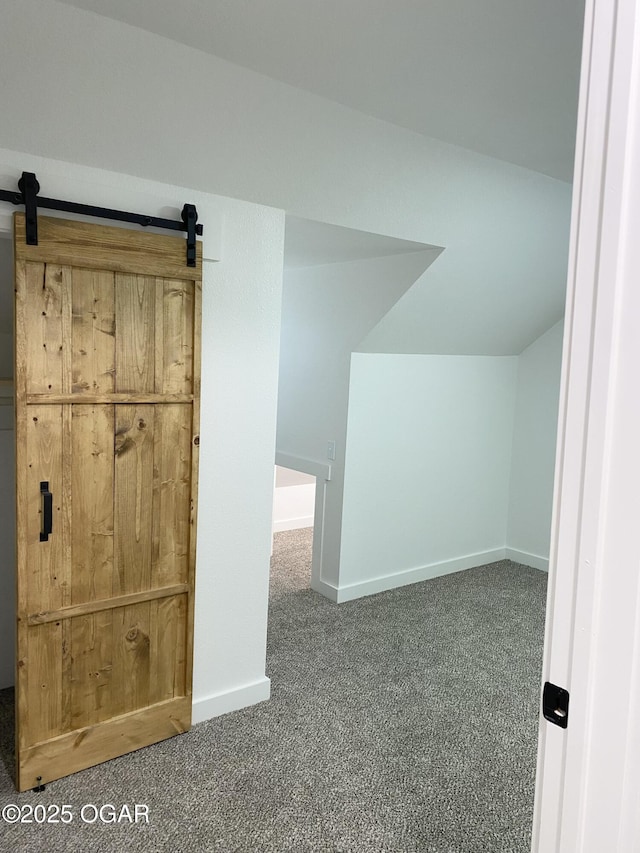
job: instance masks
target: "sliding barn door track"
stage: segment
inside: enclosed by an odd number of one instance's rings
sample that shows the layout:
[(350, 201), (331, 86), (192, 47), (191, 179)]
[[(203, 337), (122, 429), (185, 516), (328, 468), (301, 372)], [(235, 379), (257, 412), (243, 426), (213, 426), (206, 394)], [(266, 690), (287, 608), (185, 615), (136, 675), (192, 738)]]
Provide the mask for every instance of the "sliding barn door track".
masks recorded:
[(16, 205), (24, 205), (25, 211), (26, 245), (38, 245), (38, 226), (37, 213), (39, 208), (137, 224), (146, 227), (152, 226), (158, 228), (186, 232), (186, 266), (196, 267), (196, 235), (200, 236), (203, 232), (203, 226), (197, 222), (198, 215), (195, 205), (184, 204), (181, 214), (181, 220), (174, 220), (49, 198), (39, 196), (40, 186), (34, 173), (23, 172), (18, 184), (18, 192), (0, 189), (0, 200)]

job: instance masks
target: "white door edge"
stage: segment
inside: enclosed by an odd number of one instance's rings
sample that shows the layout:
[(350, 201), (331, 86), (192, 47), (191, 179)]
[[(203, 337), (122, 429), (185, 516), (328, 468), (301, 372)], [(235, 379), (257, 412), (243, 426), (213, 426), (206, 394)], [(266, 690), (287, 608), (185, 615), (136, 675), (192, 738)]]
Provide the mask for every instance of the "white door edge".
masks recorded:
[(536, 853), (607, 853), (636, 851), (639, 772), (628, 756), (630, 747), (640, 742), (637, 681), (640, 668), (640, 546), (637, 542), (640, 523), (640, 378), (640, 160), (640, 0), (587, 0), (579, 111), (554, 504), (543, 678), (568, 689), (571, 696), (567, 731), (541, 720), (532, 849)]

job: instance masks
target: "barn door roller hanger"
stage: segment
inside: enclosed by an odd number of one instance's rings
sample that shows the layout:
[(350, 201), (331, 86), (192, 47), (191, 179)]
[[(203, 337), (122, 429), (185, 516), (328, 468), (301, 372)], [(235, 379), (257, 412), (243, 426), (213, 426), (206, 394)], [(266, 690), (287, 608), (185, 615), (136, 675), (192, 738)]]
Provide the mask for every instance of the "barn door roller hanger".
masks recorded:
[(42, 197), (38, 195), (40, 186), (34, 173), (23, 172), (18, 184), (19, 192), (0, 189), (0, 200), (25, 207), (26, 245), (38, 245), (38, 226), (37, 215), (38, 207), (100, 218), (133, 223), (146, 227), (151, 226), (159, 228), (186, 232), (186, 264), (190, 267), (196, 267), (196, 235), (203, 235), (203, 226), (197, 222), (197, 211), (195, 205), (185, 204), (182, 210), (180, 221), (83, 204)]

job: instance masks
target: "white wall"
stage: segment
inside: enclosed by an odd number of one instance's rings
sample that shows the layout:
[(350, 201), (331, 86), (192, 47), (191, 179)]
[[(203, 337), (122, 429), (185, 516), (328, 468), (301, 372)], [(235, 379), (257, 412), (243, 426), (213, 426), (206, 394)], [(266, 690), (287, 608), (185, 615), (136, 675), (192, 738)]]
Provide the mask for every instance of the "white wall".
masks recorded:
[[(275, 206), (302, 217), (444, 247), (446, 251), (413, 296), (419, 303), (405, 308), (402, 323), (405, 345), (424, 351), (473, 354), (518, 353), (561, 316), (566, 278), (570, 187), (562, 182), (424, 137), (144, 31), (48, 0), (3, 0), (0, 33), (0, 115), (8, 117), (0, 126), (0, 145)], [(24, 45), (38, 62), (24, 62)], [(397, 342), (398, 329), (389, 332)]]
[(269, 682), (265, 675), (266, 641), (273, 486), (278, 364), (284, 235), (284, 212), (227, 199), (223, 200), (224, 226), (220, 264), (210, 264), (203, 288), (203, 342), (199, 519), (194, 670), (194, 719), (202, 720), (269, 697)]
[[(429, 249), (421, 252), (289, 270), (285, 271), (283, 293), (277, 431), (277, 448), (279, 452), (311, 460), (327, 461), (328, 441), (335, 442), (335, 460), (331, 460), (332, 474), (323, 499), (323, 519), (319, 518), (322, 560), (318, 569), (320, 582), (335, 586), (338, 579), (345, 449), (351, 353), (367, 333), (436, 258), (438, 250)], [(321, 588), (313, 576), (314, 588)]]
[(430, 249), (421, 252), (285, 270), (283, 287), (277, 440), (279, 451), (318, 460), (327, 460), (327, 441), (336, 441), (336, 459), (343, 460), (351, 352), (377, 322), (437, 257), (437, 251)]
[(313, 483), (276, 487), (274, 491), (273, 520), (273, 533), (295, 529), (310, 527), (314, 526), (315, 493), (316, 492), (315, 478)]
[(507, 541), (508, 557), (541, 569), (548, 569), (558, 413), (563, 333), (563, 323), (561, 320), (525, 350), (518, 359), (518, 386), (513, 443)]
[(315, 477), (309, 474), (280, 466), (275, 466), (275, 487), (277, 488), (304, 485), (310, 485), (315, 484)]
[[(477, 354), (518, 352), (560, 316), (566, 275), (570, 188), (561, 182), (415, 134), (149, 33), (48, 0), (4, 0), (0, 14), (0, 115), (0, 147), (197, 190), (181, 191), (179, 204), (201, 193), (215, 193), (273, 205), (298, 216), (443, 247), (446, 251), (423, 277), (400, 315), (369, 348), (398, 348), (399, 341), (418, 351)], [(228, 203), (223, 206), (231, 267), (216, 292), (216, 308), (204, 306), (211, 333), (208, 382), (213, 383), (219, 364), (222, 407), (206, 410), (216, 444), (209, 470), (232, 490), (220, 504), (217, 492), (208, 497), (212, 521), (207, 527), (206, 552), (226, 592), (212, 601), (208, 621), (218, 627), (200, 638), (207, 675), (195, 679), (201, 696), (208, 677), (225, 691), (244, 677), (253, 684), (258, 678), (257, 651), (264, 648), (267, 576), (246, 577), (268, 553), (273, 467), (269, 409), (274, 405), (272, 341), (278, 326), (273, 242), (282, 218), (269, 211)], [(126, 196), (120, 179), (115, 194), (106, 179), (85, 193), (77, 170), (60, 166), (58, 182), (26, 154), (15, 158), (1, 183), (11, 189), (21, 171), (33, 163), (45, 194), (120, 206)], [(324, 456), (325, 440), (337, 440), (336, 479), (342, 479), (344, 446), (337, 429), (346, 422), (342, 413), (334, 424), (322, 414), (316, 431), (298, 447), (281, 447), (284, 452)], [(252, 488), (240, 490), (230, 468), (245, 442), (239, 465), (250, 467)], [(326, 542), (329, 580), (337, 581), (338, 541)], [(328, 499), (326, 512), (336, 530), (341, 521), (341, 500)], [(307, 398), (321, 400), (327, 388), (324, 373)], [(349, 391), (338, 369), (335, 385)], [(284, 429), (287, 446), (298, 431)], [(38, 62), (25, 61), (25, 44)], [(231, 443), (223, 457), (222, 438)], [(207, 604), (212, 589), (199, 596)]]
[(280, 466), (275, 466), (275, 482), (273, 506), (273, 533), (277, 532), (314, 526), (315, 493), (316, 489), (316, 478), (308, 474)]
[[(279, 339), (279, 327), (284, 239), (284, 212), (261, 206), (0, 149), (0, 176), (33, 170), (55, 197), (65, 197), (65, 190), (72, 186), (77, 200), (95, 203), (99, 197), (105, 206), (174, 212), (187, 200), (195, 202), (205, 229), (204, 258), (220, 258), (217, 262), (206, 260), (203, 266), (203, 297), (201, 446), (194, 666), (194, 721), (200, 720), (269, 697), (269, 682), (265, 675), (265, 659)], [(0, 623), (12, 623), (13, 595), (7, 600), (0, 598)], [(0, 205), (0, 228), (9, 228), (7, 205)], [(9, 649), (0, 645), (0, 654), (5, 670)], [(4, 482), (8, 495), (12, 484)]]
[(516, 394), (517, 358), (356, 354), (352, 358), (340, 578), (337, 600), (342, 601), (504, 557), (510, 466)]

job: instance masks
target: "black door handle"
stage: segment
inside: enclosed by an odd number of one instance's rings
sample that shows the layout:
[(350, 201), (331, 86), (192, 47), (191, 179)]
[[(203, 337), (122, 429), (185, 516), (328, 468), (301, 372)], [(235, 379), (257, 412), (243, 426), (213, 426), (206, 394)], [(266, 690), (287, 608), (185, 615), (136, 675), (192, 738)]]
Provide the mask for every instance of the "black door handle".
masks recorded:
[(40, 484), (40, 489), (42, 501), (41, 514), (41, 524), (40, 541), (48, 541), (49, 536), (52, 532), (52, 522), (53, 518), (52, 513), (53, 496), (49, 489), (49, 481), (42, 481)]

